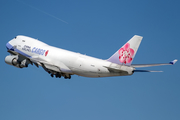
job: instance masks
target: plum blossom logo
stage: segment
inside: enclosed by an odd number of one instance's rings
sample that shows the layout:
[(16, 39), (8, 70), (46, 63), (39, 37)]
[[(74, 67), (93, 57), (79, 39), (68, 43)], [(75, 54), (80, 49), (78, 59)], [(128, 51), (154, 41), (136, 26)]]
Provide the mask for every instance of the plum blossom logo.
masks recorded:
[(119, 51), (119, 61), (122, 63), (126, 63), (124, 64), (129, 63), (131, 62), (133, 58), (132, 57), (134, 54), (134, 50), (130, 48), (130, 44), (128, 43), (127, 43), (123, 46), (125, 47), (120, 48)]

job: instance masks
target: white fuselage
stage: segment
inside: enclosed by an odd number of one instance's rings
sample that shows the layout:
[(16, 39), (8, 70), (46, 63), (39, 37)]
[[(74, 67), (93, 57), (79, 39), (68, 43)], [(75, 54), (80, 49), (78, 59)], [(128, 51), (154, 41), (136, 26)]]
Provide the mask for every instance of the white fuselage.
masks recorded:
[(62, 75), (65, 79), (71, 79), (71, 75), (77, 75), (87, 77), (101, 77), (120, 76), (124, 76), (131, 75), (135, 72), (160, 72), (162, 71), (140, 70), (136, 70), (136, 68), (156, 66), (167, 65), (172, 65), (176, 63), (177, 59), (174, 60), (168, 63), (150, 64), (132, 64), (132, 62), (135, 56), (143, 37), (141, 36), (135, 35), (119, 49), (108, 59), (104, 60), (92, 57), (78, 53), (62, 49), (48, 45), (36, 39), (25, 36), (19, 35), (13, 39), (6, 44), (6, 47), (10, 55), (6, 56), (5, 58), (5, 62), (10, 65), (20, 68), (28, 67), (29, 64), (36, 65), (37, 67), (42, 66), (43, 69), (51, 75), (51, 77), (61, 78)]
[[(75, 74), (80, 76), (91, 77), (100, 77), (117, 76), (132, 75), (133, 73), (133, 68), (128, 66), (120, 65), (104, 60), (92, 57), (78, 53), (73, 52), (62, 49), (48, 45), (38, 40), (31, 38), (23, 36), (17, 36), (19, 37), (15, 38), (7, 43), (13, 46), (16, 46), (17, 51), (21, 54), (33, 60), (33, 62), (39, 62), (44, 61), (42, 62), (50, 63), (55, 66), (59, 67), (61, 71), (70, 74)], [(123, 71), (117, 71), (114, 69), (118, 69)], [(108, 69), (110, 68), (115, 68), (113, 69)]]

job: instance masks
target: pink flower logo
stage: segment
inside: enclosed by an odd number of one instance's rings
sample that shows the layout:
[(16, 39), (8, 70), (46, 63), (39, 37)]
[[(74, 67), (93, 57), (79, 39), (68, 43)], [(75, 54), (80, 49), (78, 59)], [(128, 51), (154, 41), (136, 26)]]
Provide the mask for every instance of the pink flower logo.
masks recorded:
[(124, 64), (129, 63), (131, 62), (133, 58), (132, 57), (134, 54), (134, 50), (130, 48), (130, 44), (128, 43), (127, 43), (123, 46), (125, 47), (120, 48), (119, 51), (119, 61), (122, 63), (126, 63)]

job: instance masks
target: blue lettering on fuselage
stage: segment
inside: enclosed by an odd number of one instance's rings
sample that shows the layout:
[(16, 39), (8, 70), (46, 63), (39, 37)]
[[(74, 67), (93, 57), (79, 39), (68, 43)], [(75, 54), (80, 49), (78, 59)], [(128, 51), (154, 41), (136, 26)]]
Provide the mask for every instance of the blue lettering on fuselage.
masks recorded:
[(27, 45), (24, 45), (22, 49), (23, 50), (29, 52), (31, 52), (31, 47)]
[(32, 53), (35, 53), (40, 55), (44, 55), (44, 54), (46, 50), (42, 50), (44, 49), (34, 47), (32, 50)]

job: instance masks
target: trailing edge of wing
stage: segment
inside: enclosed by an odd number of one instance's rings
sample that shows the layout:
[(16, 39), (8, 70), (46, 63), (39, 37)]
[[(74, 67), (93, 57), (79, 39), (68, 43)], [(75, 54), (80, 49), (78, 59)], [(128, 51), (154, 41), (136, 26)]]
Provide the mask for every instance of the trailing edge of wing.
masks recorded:
[(45, 63), (44, 64), (43, 62), (42, 67), (45, 67), (47, 69), (54, 70), (52, 71), (60, 72), (60, 71), (59, 67), (49, 64)]
[(13, 55), (17, 55), (18, 53), (14, 51), (10, 50), (6, 51)]
[(138, 64), (130, 65), (135, 68), (146, 67), (156, 66), (167, 65), (173, 65), (179, 60), (176, 59), (168, 63), (164, 63), (156, 64)]
[(33, 56), (30, 60), (34, 63), (36, 63), (35, 66), (36, 64), (41, 65), (41, 66), (46, 68), (57, 72), (61, 72), (73, 74), (73, 73), (66, 65), (59, 61), (56, 61), (52, 62), (54, 63), (50, 62), (43, 60), (44, 59), (38, 56)]

